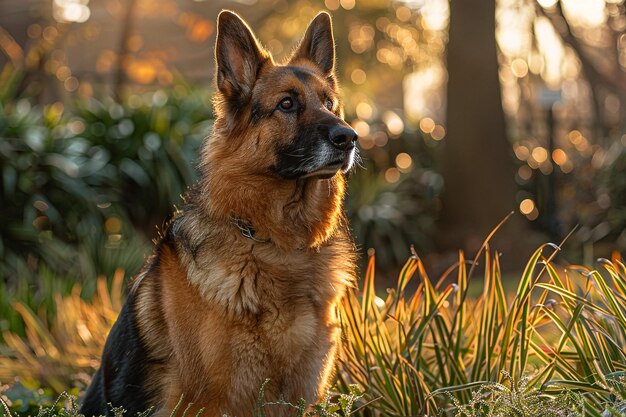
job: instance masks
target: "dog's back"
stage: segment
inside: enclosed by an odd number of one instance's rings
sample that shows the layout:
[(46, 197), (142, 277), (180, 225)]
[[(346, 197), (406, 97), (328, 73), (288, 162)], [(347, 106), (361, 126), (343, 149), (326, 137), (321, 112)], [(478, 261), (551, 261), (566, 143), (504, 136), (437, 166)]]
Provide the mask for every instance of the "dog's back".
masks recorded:
[(152, 395), (148, 392), (149, 388), (144, 385), (146, 369), (150, 364), (145, 347), (139, 334), (134, 311), (134, 294), (130, 293), (115, 324), (111, 330), (104, 348), (101, 365), (92, 380), (81, 408), (81, 413), (87, 416), (112, 415), (111, 405), (122, 405), (129, 415), (133, 416), (137, 413), (145, 411), (149, 408)]

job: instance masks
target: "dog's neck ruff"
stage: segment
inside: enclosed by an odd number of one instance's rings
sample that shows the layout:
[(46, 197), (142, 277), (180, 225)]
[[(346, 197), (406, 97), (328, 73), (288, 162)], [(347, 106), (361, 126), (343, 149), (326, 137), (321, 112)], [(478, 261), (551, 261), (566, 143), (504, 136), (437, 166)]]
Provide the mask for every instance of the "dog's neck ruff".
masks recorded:
[(231, 223), (240, 230), (241, 235), (246, 238), (250, 239), (258, 243), (268, 243), (272, 240), (268, 239), (270, 238), (264, 239), (255, 238), (256, 232), (251, 223), (238, 217), (231, 214), (230, 219)]

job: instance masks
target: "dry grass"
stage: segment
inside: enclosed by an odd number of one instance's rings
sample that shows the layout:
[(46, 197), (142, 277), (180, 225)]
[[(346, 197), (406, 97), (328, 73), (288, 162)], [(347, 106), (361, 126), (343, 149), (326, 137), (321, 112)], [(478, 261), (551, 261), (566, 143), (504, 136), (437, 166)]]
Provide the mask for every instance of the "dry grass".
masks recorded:
[(86, 301), (81, 298), (81, 288), (78, 284), (74, 286), (72, 293), (67, 296), (55, 295), (56, 314), (49, 329), (46, 318), (37, 315), (23, 303), (14, 303), (14, 308), (24, 321), (25, 325), (26, 339), (10, 332), (3, 332), (7, 353), (0, 356), (0, 381), (11, 381), (17, 378), (26, 381), (38, 381), (41, 386), (50, 387), (59, 394), (70, 387), (85, 386), (99, 363), (102, 349), (110, 328), (116, 319), (122, 304), (123, 271), (119, 270), (114, 275), (111, 289), (107, 288), (107, 278), (99, 277), (97, 284), (97, 292), (92, 300)]

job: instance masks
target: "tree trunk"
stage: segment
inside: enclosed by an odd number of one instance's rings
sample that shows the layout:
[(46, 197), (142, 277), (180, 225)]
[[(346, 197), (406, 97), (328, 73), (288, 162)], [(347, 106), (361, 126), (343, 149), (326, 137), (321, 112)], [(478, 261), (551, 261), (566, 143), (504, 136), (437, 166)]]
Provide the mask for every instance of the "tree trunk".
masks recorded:
[[(449, 76), (447, 95), (447, 126), (448, 132), (442, 155), (442, 169), (445, 182), (445, 187), (440, 225), (441, 234), (439, 243), (442, 249), (463, 248), (470, 251), (476, 250), (495, 225), (511, 211), (516, 209), (513, 154), (507, 136), (500, 90), (495, 34), (495, 0), (451, 0), (450, 5), (450, 23), (447, 62)], [(497, 241), (510, 248), (512, 240), (518, 238), (511, 233), (514, 228), (509, 224), (499, 233)], [(521, 224), (517, 215), (508, 222)], [(498, 242), (498, 249), (507, 250)]]

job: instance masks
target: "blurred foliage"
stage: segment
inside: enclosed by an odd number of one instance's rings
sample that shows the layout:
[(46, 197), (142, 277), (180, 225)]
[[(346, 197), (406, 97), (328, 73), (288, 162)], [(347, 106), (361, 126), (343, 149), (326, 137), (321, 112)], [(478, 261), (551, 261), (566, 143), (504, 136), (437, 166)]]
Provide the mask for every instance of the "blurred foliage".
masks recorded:
[[(351, 177), (346, 200), (346, 209), (355, 240), (363, 253), (374, 248), (377, 252), (377, 268), (382, 271), (393, 271), (406, 257), (412, 244), (422, 254), (431, 252), (434, 248), (435, 221), (440, 207), (440, 195), (443, 189), (443, 179), (435, 170), (434, 151), (420, 133), (412, 131), (405, 131), (396, 135), (391, 134), (383, 123), (371, 123), (372, 136), (379, 139), (379, 144), (368, 149), (361, 148), (362, 164)], [(401, 159), (402, 168), (395, 168), (397, 159)], [(366, 257), (362, 258), (365, 267)]]
[[(69, 243), (81, 239), (86, 247), (90, 242), (101, 243), (106, 215), (97, 206), (98, 200), (104, 193), (102, 185), (115, 180), (114, 173), (107, 169), (107, 152), (98, 147), (91, 147), (85, 140), (69, 135), (64, 125), (60, 123), (62, 106), (50, 106), (40, 109), (32, 109), (27, 101), (20, 101), (15, 106), (7, 105), (2, 110), (0, 122), (2, 170), (2, 187), (0, 197), (2, 203), (1, 240), (2, 259), (0, 273), (10, 279), (19, 274), (26, 279), (25, 271), (36, 271), (40, 260), (59, 272), (79, 274), (85, 270), (75, 269), (81, 265), (76, 258), (76, 251)], [(115, 207), (109, 211), (119, 215)]]
[(601, 172), (600, 185), (597, 193), (599, 199), (603, 200), (603, 206), (606, 211), (606, 224), (603, 224), (603, 228), (607, 231), (606, 235), (614, 240), (618, 241), (621, 247), (626, 247), (626, 147), (613, 150), (614, 160)]
[[(535, 199), (539, 214), (534, 223), (535, 227), (548, 231), (558, 236), (562, 236), (577, 228), (567, 244), (567, 251), (573, 255), (578, 252), (575, 257), (588, 263), (600, 254), (607, 255), (613, 250), (626, 251), (626, 175), (626, 139), (611, 143), (606, 150), (594, 145), (595, 153), (591, 153), (591, 146), (579, 132), (571, 136), (580, 147), (584, 146), (587, 150), (585, 155), (570, 155), (567, 160), (572, 171), (567, 175), (559, 171), (544, 173), (539, 170), (534, 171), (526, 165), (520, 165), (517, 176), (528, 174), (531, 177), (523, 181), (521, 198)], [(533, 214), (537, 214), (537, 210), (533, 209)]]

